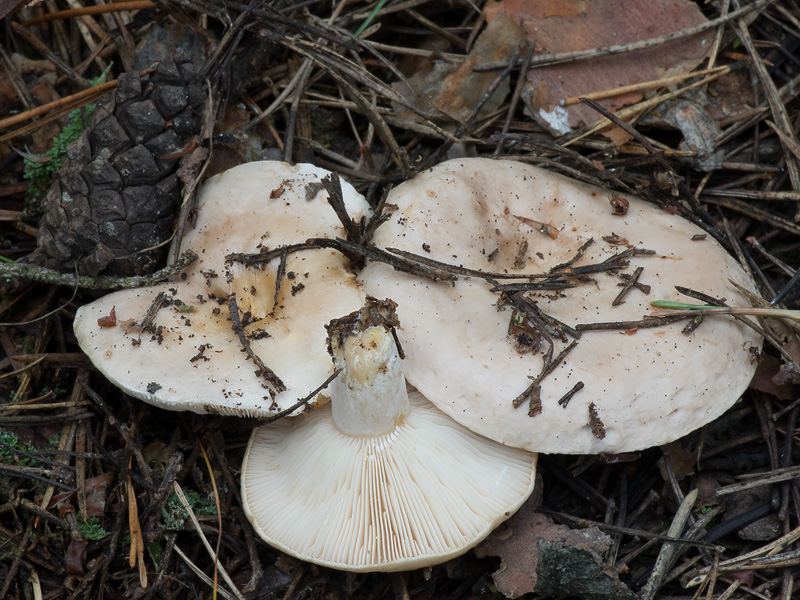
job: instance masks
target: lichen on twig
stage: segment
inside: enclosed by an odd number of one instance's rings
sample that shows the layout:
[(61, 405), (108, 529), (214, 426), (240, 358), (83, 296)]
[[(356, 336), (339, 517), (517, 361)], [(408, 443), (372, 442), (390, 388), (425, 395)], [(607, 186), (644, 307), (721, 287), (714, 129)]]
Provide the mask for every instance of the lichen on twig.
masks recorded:
[(65, 273), (46, 268), (32, 263), (10, 263), (0, 264), (0, 279), (20, 279), (28, 281), (56, 285), (63, 285), (77, 288), (99, 290), (110, 290), (151, 286), (176, 274), (199, 258), (193, 251), (187, 249), (176, 262), (151, 274), (138, 276), (86, 276), (73, 273)]

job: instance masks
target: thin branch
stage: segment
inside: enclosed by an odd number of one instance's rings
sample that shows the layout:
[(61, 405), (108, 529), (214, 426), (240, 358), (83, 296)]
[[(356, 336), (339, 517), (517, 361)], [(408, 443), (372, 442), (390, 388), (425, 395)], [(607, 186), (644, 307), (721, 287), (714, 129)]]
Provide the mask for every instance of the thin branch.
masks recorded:
[(237, 336), (243, 348), (254, 363), (257, 368), (256, 375), (264, 379), (268, 390), (273, 399), (275, 394), (287, 390), (285, 384), (277, 374), (264, 364), (260, 357), (254, 352), (244, 331), (244, 326), (240, 318), (238, 305), (236, 301), (236, 293), (233, 292), (228, 295), (228, 307), (232, 323), (232, 329)]
[(64, 273), (29, 263), (0, 263), (0, 278), (11, 279), (16, 278), (41, 283), (66, 286), (85, 289), (102, 290), (137, 288), (151, 286), (163, 281), (176, 274), (198, 259), (198, 255), (191, 250), (187, 250), (179, 257), (178, 261), (171, 265), (148, 275), (123, 277), (109, 276), (85, 276), (72, 273)]

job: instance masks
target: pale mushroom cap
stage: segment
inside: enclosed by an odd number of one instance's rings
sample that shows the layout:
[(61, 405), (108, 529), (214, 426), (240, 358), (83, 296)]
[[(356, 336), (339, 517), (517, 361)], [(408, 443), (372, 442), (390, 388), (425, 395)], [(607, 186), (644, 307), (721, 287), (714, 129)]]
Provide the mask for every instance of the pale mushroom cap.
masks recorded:
[[(262, 245), (271, 249), (317, 237), (343, 237), (345, 233), (327, 199), (327, 192), (316, 187), (329, 172), (309, 165), (292, 166), (278, 162), (247, 163), (208, 180), (200, 192), (197, 225), (185, 236), (182, 248), (194, 250), (201, 258), (186, 270), (187, 277), (152, 287), (114, 292), (77, 311), (74, 328), (82, 348), (102, 374), (129, 394), (164, 408), (204, 413), (265, 416), (289, 407), (319, 386), (332, 372), (324, 327), (331, 319), (358, 309), (364, 298), (344, 258), (333, 250), (313, 250), (289, 254), (276, 309), (272, 313), (278, 258), (261, 269), (232, 265), (233, 285), (226, 283), (225, 256), (231, 253), (257, 253)], [(240, 312), (250, 311), (261, 320), (244, 328), (255, 354), (282, 379), (288, 389), (273, 400), (233, 331), (226, 298), (231, 287), (236, 293)], [(157, 335), (125, 327), (126, 320), (141, 322), (159, 292), (166, 292), (169, 302), (156, 313), (154, 325), (162, 328)], [(356, 219), (370, 212), (365, 200), (346, 182), (341, 182), (348, 211)], [(96, 320), (109, 314), (114, 306), (119, 325), (101, 329)]]
[(518, 509), (534, 488), (536, 455), (497, 444), (461, 427), (415, 392), (410, 394), (411, 410), (406, 419), (391, 432), (377, 437), (344, 435), (334, 426), (329, 404), (315, 410), (312, 414), (263, 426), (253, 431), (243, 464), (242, 495), (245, 512), (261, 537), (268, 543), (300, 559), (333, 568), (356, 571), (400, 571), (438, 564), (469, 550)]
[[(744, 392), (757, 366), (750, 351), (761, 347), (761, 339), (751, 329), (728, 317), (707, 317), (692, 335), (680, 333), (686, 322), (652, 329), (584, 333), (574, 349), (541, 384), (542, 413), (529, 418), (527, 403), (515, 409), (512, 402), (540, 372), (543, 360), (540, 353), (518, 354), (507, 335), (512, 308), (497, 309), (498, 297), (483, 280), (461, 278), (455, 283), (430, 281), (398, 273), (385, 265), (372, 263), (359, 275), (368, 294), (395, 299), (401, 326), (397, 332), (407, 357), (403, 364), (407, 380), (444, 412), (476, 432), (503, 443), (537, 452), (562, 453), (610, 453), (632, 451), (677, 439), (722, 414)], [(752, 290), (752, 284), (739, 265), (710, 237), (694, 242), (692, 237), (703, 232), (689, 222), (632, 197), (625, 216), (614, 216), (608, 200), (618, 194), (579, 183), (526, 164), (477, 158), (448, 161), (393, 189), (387, 201), (399, 208), (372, 238), (379, 247), (394, 247), (451, 264), (493, 272), (542, 273), (570, 259), (590, 237), (595, 241), (576, 266), (599, 262), (630, 246), (654, 250), (658, 255), (633, 258), (625, 274), (644, 266), (639, 282), (652, 286), (649, 295), (633, 288), (621, 306), (612, 307), (621, 280), (604, 273), (592, 275), (595, 282), (558, 292), (529, 292), (544, 312), (568, 324), (638, 320), (654, 312), (649, 303), (657, 299), (695, 302), (679, 295), (673, 286), (680, 285), (726, 300), (729, 305), (750, 305), (728, 280)], [(515, 216), (551, 225), (559, 232), (556, 240), (538, 231)], [(579, 382), (585, 383), (564, 408), (556, 402)]]

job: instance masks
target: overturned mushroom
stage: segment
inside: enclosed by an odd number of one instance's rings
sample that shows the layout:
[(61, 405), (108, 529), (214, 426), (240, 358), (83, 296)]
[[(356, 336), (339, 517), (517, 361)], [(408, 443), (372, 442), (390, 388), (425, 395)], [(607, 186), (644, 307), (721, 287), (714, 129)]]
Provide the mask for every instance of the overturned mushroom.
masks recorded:
[(339, 373), (329, 389), (331, 402), (304, 417), (267, 424), (253, 431), (242, 469), (242, 498), (246, 514), (264, 541), (301, 559), (335, 568), (357, 571), (397, 571), (437, 564), (467, 551), (519, 508), (533, 490), (536, 455), (492, 442), (459, 425), (429, 403), (419, 391), (408, 393), (391, 327), (395, 324), (392, 301), (377, 302), (371, 299), (361, 311), (330, 323), (330, 347)]
[(740, 322), (727, 318), (708, 318), (688, 334), (682, 332), (687, 321), (650, 327), (651, 299), (678, 300), (677, 286), (698, 290), (733, 305), (747, 305), (747, 300), (733, 284), (752, 290), (752, 282), (720, 245), (691, 223), (632, 197), (623, 198), (628, 208), (622, 215), (608, 203), (612, 193), (521, 163), (478, 158), (447, 161), (392, 190), (387, 202), (398, 208), (372, 239), (376, 245), (416, 255), (417, 260), (457, 266), (458, 282), (432, 281), (393, 272), (386, 264), (371, 263), (358, 275), (370, 295), (398, 300), (399, 338), (408, 356), (405, 366), (407, 380), (445, 413), (476, 432), (503, 443), (537, 452), (586, 453), (631, 451), (672, 441), (719, 416), (740, 397), (756, 369), (752, 351), (761, 347), (761, 337)]
[[(360, 308), (364, 298), (343, 256), (332, 250), (313, 249), (294, 253), (278, 253), (273, 259), (252, 264), (225, 261), (230, 252), (267, 252), (317, 236), (344, 236), (343, 229), (319, 181), (330, 173), (310, 165), (291, 166), (280, 162), (254, 162), (236, 167), (207, 181), (200, 194), (196, 226), (184, 239), (183, 248), (192, 249), (201, 257), (178, 279), (147, 288), (126, 290), (110, 294), (77, 311), (74, 328), (81, 347), (106, 377), (131, 395), (164, 408), (246, 416), (269, 415), (290, 406), (320, 385), (332, 373), (324, 327), (331, 319)], [(345, 207), (356, 220), (370, 212), (365, 200), (348, 184), (342, 183)], [(117, 326), (101, 327), (97, 322), (115, 310)]]

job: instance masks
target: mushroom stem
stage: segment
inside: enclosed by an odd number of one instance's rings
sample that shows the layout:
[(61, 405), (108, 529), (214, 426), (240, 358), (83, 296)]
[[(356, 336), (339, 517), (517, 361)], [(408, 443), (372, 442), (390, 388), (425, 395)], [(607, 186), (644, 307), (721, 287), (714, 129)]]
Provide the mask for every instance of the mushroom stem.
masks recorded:
[(393, 305), (379, 302), (370, 299), (363, 310), (335, 321), (328, 326), (330, 348), (336, 368), (342, 370), (330, 387), (332, 417), (335, 425), (342, 433), (353, 436), (386, 434), (403, 422), (410, 409), (410, 404), (398, 349), (386, 318), (387, 308), (390, 319), (394, 318)]

